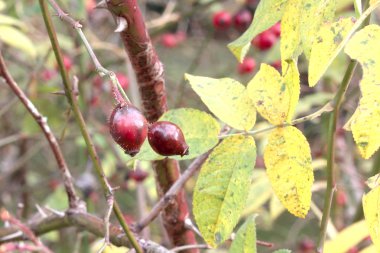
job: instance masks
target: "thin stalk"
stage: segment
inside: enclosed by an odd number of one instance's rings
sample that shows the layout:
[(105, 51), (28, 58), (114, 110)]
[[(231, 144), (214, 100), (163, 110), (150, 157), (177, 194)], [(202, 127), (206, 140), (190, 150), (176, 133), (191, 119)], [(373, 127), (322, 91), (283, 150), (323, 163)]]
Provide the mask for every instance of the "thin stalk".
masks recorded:
[[(42, 12), (45, 24), (47, 29), (54, 53), (57, 60), (65, 90), (66, 96), (74, 114), (76, 120), (86, 144), (89, 154), (93, 162), (94, 167), (102, 187), (106, 199), (108, 199), (108, 196), (113, 194), (112, 190), (108, 183), (93, 143), (89, 133), (88, 133), (86, 125), (72, 90), (72, 85), (69, 79), (68, 74), (64, 66), (62, 54), (54, 27), (50, 16), (48, 11), (48, 7), (45, 0), (39, 0), (40, 5)], [(143, 252), (141, 248), (133, 234), (126, 223), (123, 216), (119, 206), (115, 200), (113, 207), (113, 210), (119, 222), (131, 243), (135, 249), (137, 253), (141, 253)]]

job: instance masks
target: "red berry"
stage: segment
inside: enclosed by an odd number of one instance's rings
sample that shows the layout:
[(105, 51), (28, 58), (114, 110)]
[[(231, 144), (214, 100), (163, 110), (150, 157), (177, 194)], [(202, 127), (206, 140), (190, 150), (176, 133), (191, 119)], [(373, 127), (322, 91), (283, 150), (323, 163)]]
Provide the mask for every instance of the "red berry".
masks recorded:
[(252, 15), (250, 11), (246, 9), (240, 11), (234, 16), (233, 20), (234, 22), (234, 27), (239, 31), (244, 31), (248, 28), (251, 23), (252, 19)]
[(280, 70), (282, 65), (281, 62), (281, 60), (277, 60), (277, 61), (271, 63), (271, 66), (278, 70)]
[(63, 62), (64, 66), (67, 71), (70, 71), (73, 65), (71, 58), (67, 56), (63, 56)]
[(137, 170), (128, 171), (128, 179), (132, 179), (136, 182), (138, 183), (142, 182), (147, 178), (149, 174), (146, 172), (140, 169), (135, 169)]
[(124, 149), (125, 153), (131, 156), (135, 156), (139, 151), (141, 146), (145, 140), (147, 135), (148, 129), (148, 124), (146, 119), (142, 113), (135, 107), (130, 104), (125, 105), (117, 105), (114, 109), (110, 117), (110, 131), (111, 135), (115, 141), (117, 143)]
[(342, 190), (338, 190), (337, 193), (336, 198), (336, 202), (339, 206), (343, 206), (346, 205), (347, 201), (347, 197), (346, 193)]
[(129, 81), (127, 76), (120, 72), (119, 72), (115, 74), (119, 82), (123, 89), (127, 89), (129, 85)]
[(278, 38), (280, 37), (281, 33), (281, 23), (277, 22), (279, 23), (277, 23), (273, 26), (270, 29), (271, 32)]
[(161, 43), (164, 47), (169, 48), (173, 48), (177, 46), (178, 44), (178, 39), (176, 35), (171, 33), (165, 33), (167, 34), (163, 34), (161, 38)]
[(264, 31), (264, 32), (260, 34), (255, 38), (252, 40), (252, 44), (259, 49), (263, 51), (270, 49), (275, 43), (277, 40), (276, 36), (272, 33), (269, 31)]
[(308, 239), (306, 239), (302, 240), (299, 244), (299, 250), (302, 252), (307, 252), (311, 250), (314, 250), (315, 248), (315, 244), (312, 240)]
[(238, 65), (238, 72), (241, 74), (245, 74), (252, 73), (254, 70), (256, 66), (256, 62), (254, 58), (250, 57), (248, 57), (244, 59), (243, 62)]
[(222, 11), (215, 13), (213, 17), (213, 24), (216, 29), (223, 30), (228, 29), (231, 25), (232, 21), (232, 17), (231, 16), (228, 12)]
[(164, 156), (179, 155), (183, 156), (188, 154), (189, 147), (186, 143), (184, 136), (181, 129), (173, 123), (166, 121), (159, 121), (161, 122), (156, 122), (152, 124), (149, 128), (148, 135), (148, 140), (153, 150), (159, 154)]

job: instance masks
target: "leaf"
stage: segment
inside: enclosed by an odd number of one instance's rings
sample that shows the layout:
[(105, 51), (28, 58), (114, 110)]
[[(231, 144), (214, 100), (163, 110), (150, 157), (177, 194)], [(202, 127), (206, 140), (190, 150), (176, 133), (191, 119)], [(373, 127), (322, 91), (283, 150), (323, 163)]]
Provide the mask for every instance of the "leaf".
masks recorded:
[(283, 62), (284, 69), (284, 73), (283, 74), (285, 83), (288, 88), (290, 95), (290, 103), (286, 121), (290, 123), (294, 115), (296, 108), (297, 105), (299, 101), (300, 91), (301, 87), (300, 86), (300, 79), (296, 61), (292, 60), (287, 62)]
[(343, 230), (339, 232), (339, 234), (331, 240), (326, 242), (324, 248), (323, 252), (328, 253), (345, 253), (351, 248), (356, 245), (368, 236), (368, 230), (364, 221), (360, 221), (351, 225)]
[(332, 62), (343, 48), (345, 44), (345, 39), (354, 25), (354, 22), (352, 18), (344, 18), (332, 23), (330, 23), (323, 25), (317, 35), (312, 44), (309, 66), (309, 86), (314, 87), (316, 84), (326, 71)]
[(272, 197), (269, 204), (270, 210), (270, 216), (271, 220), (274, 220), (278, 218), (285, 210), (285, 209), (281, 202), (276, 195), (272, 195)]
[(239, 82), (229, 78), (215, 79), (206, 77), (196, 76), (185, 74), (185, 79), (188, 80), (192, 88), (200, 97), (212, 113), (221, 120), (237, 130), (249, 130), (254, 126), (256, 119), (256, 113), (253, 102), (248, 96), (246, 90), (245, 86), (240, 83)]
[(365, 221), (368, 227), (371, 238), (373, 242), (377, 248), (378, 251), (380, 251), (380, 187), (373, 188), (370, 192), (363, 196), (363, 206)]
[(10, 16), (5, 15), (1, 14), (0, 15), (0, 25), (15, 26), (21, 29), (26, 29), (27, 27), (25, 23), (17, 19)]
[(274, 252), (272, 253), (291, 253), (291, 250), (285, 249), (280, 249), (278, 250), (277, 250)]
[(248, 219), (247, 220), (240, 228), (237, 233), (235, 238), (233, 241), (229, 251), (231, 253), (255, 253), (257, 252), (256, 245), (256, 232), (255, 217), (257, 216), (253, 216)]
[[(189, 147), (189, 155), (183, 156), (172, 156), (171, 159), (185, 160), (194, 158), (206, 152), (217, 144), (219, 140), (218, 137), (220, 130), (220, 125), (212, 116), (204, 112), (195, 109), (187, 108), (168, 110), (158, 121), (169, 121), (178, 125), (181, 129), (184, 135), (186, 142)], [(141, 160), (157, 160), (165, 158), (153, 151), (147, 139), (143, 144), (139, 153), (132, 159)]]
[(345, 51), (352, 59), (357, 60), (361, 64), (363, 71), (363, 77), (360, 83), (361, 91), (364, 97), (368, 94), (372, 94), (376, 90), (380, 95), (380, 87), (379, 89), (380, 81), (380, 50), (379, 46), (380, 40), (380, 26), (376, 25), (369, 25), (355, 34), (349, 41), (346, 46)]
[(313, 42), (320, 28), (325, 22), (333, 20), (335, 14), (336, 4), (336, 0), (302, 0), (302, 10), (300, 14), (300, 33), (302, 44), (303, 50), (307, 59), (309, 59)]
[(37, 54), (37, 53), (32, 41), (23, 33), (11, 26), (4, 25), (0, 25), (0, 40), (12, 47), (19, 49), (33, 58), (35, 58)]
[(230, 235), (238, 221), (241, 214), (246, 204), (256, 157), (256, 148), (254, 140), (251, 136), (243, 136), (242, 135), (229, 137), (223, 140), (213, 151), (202, 167), (194, 189), (193, 204), (193, 210), (195, 219), (199, 229), (203, 237), (208, 244), (214, 247), (226, 240)]
[(361, 98), (359, 105), (355, 112), (349, 121), (349, 127), (352, 131), (355, 142), (358, 148), (359, 152), (364, 159), (368, 159), (379, 149), (380, 145), (380, 135), (378, 134), (380, 130), (380, 92), (376, 92), (373, 94), (369, 94)]
[(268, 120), (271, 124), (276, 125), (281, 124), (285, 122), (289, 112), (290, 104), (290, 92), (285, 82), (282, 77), (275, 68), (271, 66), (266, 64), (262, 64), (259, 71), (249, 83), (247, 87), (248, 92), (249, 96), (253, 101), (257, 110), (261, 116)]
[(300, 131), (294, 127), (281, 127), (274, 130), (270, 135), (267, 146), (264, 151), (264, 159), (268, 176), (274, 191), (277, 196), (288, 211), (297, 217), (304, 218), (310, 209), (311, 199), (311, 189), (314, 179), (311, 161), (310, 147), (306, 139)]
[[(229, 44), (227, 45), (230, 50), (240, 62), (242, 62), (250, 47), (252, 39), (262, 32), (273, 26), (276, 22), (280, 20), (283, 14), (286, 4), (289, 0), (261, 0), (256, 8), (254, 17), (252, 22), (249, 28), (237, 39)], [(270, 13), (270, 15), (267, 14)]]
[(300, 29), (300, 17), (302, 10), (301, 8), (302, 4), (302, 0), (288, 0), (283, 17), (281, 21), (281, 57), (282, 61), (291, 59), (295, 59), (301, 54), (300, 47), (301, 38)]

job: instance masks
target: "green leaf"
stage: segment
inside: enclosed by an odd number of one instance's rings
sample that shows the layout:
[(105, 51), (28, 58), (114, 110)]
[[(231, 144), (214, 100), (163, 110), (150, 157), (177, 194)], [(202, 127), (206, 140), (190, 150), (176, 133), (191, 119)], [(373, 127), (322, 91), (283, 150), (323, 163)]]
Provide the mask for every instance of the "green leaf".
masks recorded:
[(312, 44), (309, 66), (309, 85), (312, 87), (316, 85), (316, 84), (326, 71), (332, 62), (343, 48), (345, 45), (347, 37), (349, 33), (354, 25), (354, 22), (352, 18), (346, 18), (344, 19), (340, 19), (334, 23), (330, 23), (323, 25), (317, 35)]
[(258, 5), (252, 22), (249, 28), (237, 39), (229, 44), (227, 45), (230, 50), (240, 62), (242, 62), (249, 49), (252, 39), (262, 32), (273, 26), (276, 22), (280, 20), (283, 14), (286, 4), (289, 0), (261, 0)]
[(256, 119), (256, 111), (253, 102), (247, 94), (245, 86), (240, 83), (239, 82), (229, 78), (215, 79), (206, 77), (189, 75), (185, 73), (185, 77), (189, 82), (192, 88), (199, 96), (213, 114), (221, 120), (237, 130), (249, 130), (254, 126)]
[(256, 245), (256, 230), (255, 219), (256, 215), (252, 217), (248, 218), (246, 222), (241, 226), (236, 235), (235, 239), (234, 239), (229, 251), (231, 253), (255, 253), (257, 252)]
[(332, 21), (334, 17), (336, 8), (336, 0), (302, 0), (302, 9), (300, 17), (300, 32), (303, 50), (308, 60), (309, 59), (313, 42), (320, 28), (325, 22)]
[(223, 140), (213, 151), (202, 167), (194, 189), (193, 204), (193, 209), (195, 220), (204, 239), (210, 246), (215, 247), (224, 241), (229, 237), (238, 221), (242, 211), (244, 209), (249, 192), (252, 175), (256, 157), (256, 148), (254, 140), (251, 136), (243, 136), (242, 135), (229, 137)]
[(310, 148), (308, 143), (301, 131), (294, 127), (278, 127), (271, 133), (266, 147), (264, 151), (264, 159), (267, 170), (267, 173), (273, 189), (276, 195), (288, 211), (297, 217), (304, 218), (307, 214), (310, 208), (311, 202), (311, 188), (314, 180)]
[[(186, 141), (189, 147), (189, 155), (183, 156), (172, 156), (171, 159), (183, 160), (192, 159), (206, 152), (217, 144), (219, 140), (218, 137), (220, 130), (220, 125), (212, 116), (204, 112), (195, 109), (187, 108), (168, 110), (158, 121), (169, 121), (178, 125), (181, 129), (184, 135)], [(153, 151), (149, 144), (148, 140), (146, 140), (141, 148), (140, 152), (134, 157), (131, 159), (138, 160), (158, 160), (166, 158), (159, 155)]]
[(35, 58), (37, 54), (37, 52), (32, 41), (23, 33), (21, 32), (17, 29), (11, 26), (4, 25), (0, 25), (0, 40), (12, 47), (22, 50), (25, 53), (33, 58)]

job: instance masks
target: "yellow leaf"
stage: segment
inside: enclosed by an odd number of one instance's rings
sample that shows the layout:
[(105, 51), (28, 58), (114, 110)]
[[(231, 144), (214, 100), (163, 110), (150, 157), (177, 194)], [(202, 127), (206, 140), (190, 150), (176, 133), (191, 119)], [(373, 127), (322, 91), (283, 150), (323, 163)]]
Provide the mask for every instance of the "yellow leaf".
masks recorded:
[(376, 25), (369, 25), (355, 34), (350, 40), (347, 44), (345, 51), (351, 58), (357, 60), (361, 64), (363, 71), (363, 77), (361, 81), (360, 86), (363, 96), (366, 96), (367, 94), (371, 94), (376, 90), (380, 95), (380, 90), (379, 86), (380, 82), (380, 46), (379, 48), (380, 40), (380, 26)]
[(283, 17), (281, 21), (281, 59), (284, 61), (297, 58), (301, 54), (300, 47), (301, 38), (300, 31), (300, 18), (301, 12), (302, 0), (289, 0), (286, 6), (285, 11)]
[(380, 146), (380, 92), (375, 92), (375, 93), (367, 95), (361, 98), (360, 103), (358, 107), (353, 115), (350, 120), (350, 128), (352, 131), (355, 142), (357, 146), (362, 157), (366, 159), (370, 158), (379, 148)]
[(364, 221), (360, 221), (351, 225), (343, 230), (335, 237), (331, 240), (326, 242), (324, 248), (324, 253), (345, 253), (351, 248), (356, 245), (369, 235), (368, 230), (368, 229)]
[(4, 25), (0, 25), (0, 40), (12, 47), (14, 47), (21, 50), (33, 58), (35, 58), (37, 54), (36, 50), (32, 42), (25, 34), (21, 32), (17, 29), (11, 26)]
[[(255, 15), (251, 24), (249, 28), (237, 39), (229, 44), (227, 45), (230, 50), (241, 63), (249, 49), (252, 40), (255, 36), (271, 27), (273, 25), (282, 17), (285, 6), (288, 0), (261, 0), (256, 8)], [(270, 15), (267, 14), (270, 13)]]
[(256, 119), (256, 112), (253, 101), (248, 96), (245, 86), (240, 83), (239, 82), (229, 78), (215, 79), (206, 77), (189, 75), (185, 73), (185, 77), (189, 82), (192, 88), (199, 96), (213, 114), (220, 119), (232, 127), (239, 130), (249, 130), (254, 126)]
[(287, 122), (291, 122), (292, 119), (294, 115), (296, 108), (297, 105), (299, 101), (300, 91), (300, 83), (299, 72), (297, 66), (297, 64), (295, 60), (290, 60), (282, 63), (282, 66), (284, 66), (284, 70), (283, 77), (286, 85), (289, 91), (290, 97), (290, 103), (286, 120)]
[(204, 164), (203, 164), (194, 189), (193, 202), (193, 211), (196, 222), (201, 233), (204, 239), (210, 246), (215, 247), (230, 237), (233, 230), (236, 225), (245, 206), (249, 192), (252, 174), (256, 158), (256, 148), (254, 140), (251, 136), (243, 136), (232, 136), (225, 139), (214, 149)]
[(363, 207), (365, 219), (367, 225), (369, 229), (369, 233), (373, 242), (379, 251), (380, 251), (380, 187), (376, 187), (376, 188), (371, 190), (370, 192), (363, 196)]
[(352, 18), (344, 18), (346, 19), (341, 19), (333, 23), (329, 23), (322, 26), (312, 44), (309, 66), (309, 85), (312, 87), (316, 85), (316, 84), (325, 72), (344, 46), (344, 42), (351, 29), (354, 25), (354, 22)]
[(302, 0), (302, 10), (300, 16), (300, 32), (303, 50), (309, 60), (312, 44), (322, 24), (328, 21), (332, 21), (334, 17), (336, 6), (336, 0)]
[(282, 128), (276, 128), (270, 135), (268, 143), (264, 151), (264, 159), (267, 170), (267, 173), (275, 193), (287, 210), (294, 215), (298, 217), (304, 218), (307, 214), (310, 208), (311, 200), (311, 188), (314, 180), (310, 149), (308, 142), (301, 132), (296, 127), (286, 127)]
[(258, 112), (273, 125), (277, 125), (281, 124), (285, 122), (288, 115), (290, 104), (290, 92), (285, 82), (281, 76), (275, 68), (266, 64), (262, 64), (259, 71), (249, 83), (247, 87), (248, 93), (250, 97), (253, 101)]

